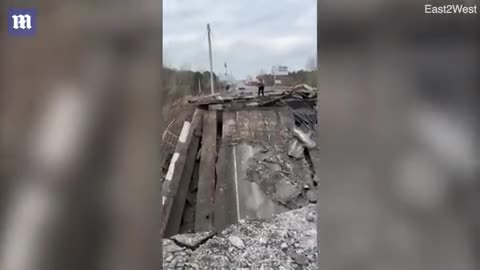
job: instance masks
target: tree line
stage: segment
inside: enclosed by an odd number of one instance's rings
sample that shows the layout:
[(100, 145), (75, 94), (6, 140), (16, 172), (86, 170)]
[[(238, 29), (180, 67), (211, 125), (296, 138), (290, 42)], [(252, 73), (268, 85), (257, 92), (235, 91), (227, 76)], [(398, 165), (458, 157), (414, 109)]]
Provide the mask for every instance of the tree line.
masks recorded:
[[(165, 67), (163, 67), (162, 80), (162, 85), (165, 91), (167, 91), (169, 97), (176, 98), (180, 98), (189, 95), (198, 95), (201, 91), (203, 94), (210, 93), (210, 72), (208, 71), (201, 72), (197, 71), (185, 70), (181, 70)], [(215, 89), (220, 89), (222, 86), (220, 81), (217, 75), (213, 73)]]
[[(210, 93), (210, 71), (204, 71), (202, 72), (189, 70), (188, 68), (182, 69), (177, 69), (163, 66), (162, 72), (162, 86), (167, 95), (167, 97), (173, 100), (187, 96), (193, 96), (201, 94), (206, 94)], [(307, 61), (306, 68), (301, 70), (289, 72), (287, 76), (278, 76), (277, 79), (282, 81), (282, 85), (291, 86), (299, 84), (307, 84), (316, 88), (318, 81), (317, 70), (315, 58), (312, 58)], [(256, 79), (262, 79), (267, 86), (274, 84), (274, 76), (270, 73), (260, 72)], [(220, 80), (216, 73), (213, 73), (215, 89), (223, 89), (225, 85)]]

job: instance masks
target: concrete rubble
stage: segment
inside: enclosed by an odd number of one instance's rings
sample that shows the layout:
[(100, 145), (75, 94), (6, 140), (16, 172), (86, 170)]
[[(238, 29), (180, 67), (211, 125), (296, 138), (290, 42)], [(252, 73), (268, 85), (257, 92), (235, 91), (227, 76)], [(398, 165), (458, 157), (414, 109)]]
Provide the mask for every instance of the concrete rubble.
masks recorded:
[[(317, 219), (314, 205), (309, 205), (303, 208), (282, 213), (270, 220), (241, 220), (239, 224), (232, 225), (218, 234), (209, 233), (175, 236), (170, 239), (164, 239), (163, 260), (165, 270), (178, 269), (272, 269), (295, 270), (299, 269), (310, 270), (317, 269)], [(202, 243), (199, 245), (185, 245), (185, 243)], [(178, 239), (182, 239), (180, 245)]]
[(293, 157), (298, 159), (302, 157), (304, 153), (305, 147), (297, 140), (299, 139), (293, 139), (289, 146), (288, 155), (289, 157)]
[(315, 148), (316, 146), (316, 145), (315, 141), (311, 139), (312, 132), (307, 132), (309, 133), (304, 132), (304, 131), (297, 127), (294, 127), (293, 129), (293, 133), (294, 135), (306, 148), (311, 149)]
[[(237, 101), (240, 102), (246, 102), (248, 106), (264, 106), (282, 99), (292, 97), (290, 98), (303, 99), (313, 99), (317, 97), (318, 92), (317, 88), (311, 87), (305, 84), (301, 84), (293, 87), (276, 87), (276, 89), (270, 91), (267, 96), (263, 97), (258, 101), (258, 95), (255, 93), (239, 91), (229, 91), (206, 96), (196, 97), (192, 97), (187, 101), (197, 105), (208, 104), (220, 104)], [(252, 100), (256, 100), (253, 103)]]
[(299, 159), (303, 156), (305, 148), (309, 149), (313, 149), (317, 146), (314, 140), (312, 140), (312, 136), (313, 132), (305, 132), (301, 129), (297, 127), (294, 127), (293, 130), (294, 137), (291, 141), (288, 150), (288, 155), (289, 157), (293, 157)]
[(313, 175), (309, 162), (305, 159), (303, 150), (296, 158), (289, 157), (289, 152), (285, 145), (277, 145), (277, 147), (268, 146), (264, 146), (263, 151), (255, 155), (247, 161), (248, 167), (246, 180), (257, 183), (265, 194), (276, 203), (289, 209), (296, 209), (309, 204), (305, 194), (308, 189), (314, 188)]

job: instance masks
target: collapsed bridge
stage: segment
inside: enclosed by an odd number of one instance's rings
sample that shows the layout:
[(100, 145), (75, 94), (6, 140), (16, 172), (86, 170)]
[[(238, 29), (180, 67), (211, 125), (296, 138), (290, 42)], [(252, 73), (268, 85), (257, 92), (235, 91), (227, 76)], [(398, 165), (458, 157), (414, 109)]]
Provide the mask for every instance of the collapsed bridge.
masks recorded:
[[(161, 231), (164, 238), (181, 233), (192, 233), (210, 231), (220, 231), (233, 224), (245, 219), (267, 219), (278, 213), (303, 207), (316, 201), (316, 193), (318, 181), (312, 161), (318, 154), (315, 140), (317, 119), (316, 109), (317, 89), (304, 85), (294, 87), (267, 89), (265, 97), (257, 97), (255, 93), (244, 91), (232, 91), (209, 96), (194, 97), (188, 100), (190, 113), (182, 119), (175, 119), (164, 133), (162, 151), (164, 158), (162, 162), (162, 224)], [(171, 128), (177, 120), (177, 133)], [(180, 121), (184, 121), (180, 129)]]

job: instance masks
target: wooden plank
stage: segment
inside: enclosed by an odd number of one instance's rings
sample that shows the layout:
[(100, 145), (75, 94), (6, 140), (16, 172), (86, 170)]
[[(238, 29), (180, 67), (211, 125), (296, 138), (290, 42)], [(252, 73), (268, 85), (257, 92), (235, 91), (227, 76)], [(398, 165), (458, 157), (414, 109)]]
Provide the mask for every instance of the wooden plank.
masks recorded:
[(186, 162), (187, 152), (193, 136), (193, 132), (198, 123), (201, 116), (201, 110), (196, 109), (192, 118), (192, 123), (185, 121), (179, 140), (176, 147), (176, 150), (173, 156), (164, 182), (162, 186), (162, 198), (160, 232), (161, 237), (163, 237), (166, 229), (176, 194), (178, 190)]
[(234, 223), (237, 221), (237, 217), (234, 186), (232, 185), (234, 182), (234, 168), (233, 147), (231, 144), (231, 136), (233, 132), (232, 129), (235, 130), (235, 113), (224, 111), (223, 116), (223, 124), (222, 145), (220, 149), (218, 161), (216, 166), (217, 174), (217, 178), (215, 194), (214, 213), (214, 218), (213, 222), (215, 231), (220, 231), (224, 229), (229, 225)]
[(213, 228), (213, 214), (215, 190), (215, 167), (217, 155), (217, 111), (208, 111), (204, 116), (201, 157), (200, 160), (198, 188), (195, 221), (195, 232), (211, 231)]
[(186, 162), (182, 174), (177, 192), (174, 199), (164, 236), (165, 237), (174, 236), (172, 235), (178, 234), (182, 219), (190, 184), (192, 177), (196, 157), (199, 145), (200, 139), (199, 137), (194, 135), (191, 140), (191, 141), (186, 157)]

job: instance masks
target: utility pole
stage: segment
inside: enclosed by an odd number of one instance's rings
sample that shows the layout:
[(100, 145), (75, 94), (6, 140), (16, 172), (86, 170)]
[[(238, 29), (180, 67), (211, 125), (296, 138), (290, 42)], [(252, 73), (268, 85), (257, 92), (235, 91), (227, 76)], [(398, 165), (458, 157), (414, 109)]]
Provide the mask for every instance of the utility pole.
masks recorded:
[(276, 83), (276, 67), (274, 67), (276, 66), (272, 67), (272, 73), (274, 81), (273, 84), (274, 86)]
[(213, 67), (212, 53), (211, 40), (211, 31), (210, 24), (207, 24), (208, 38), (209, 50), (210, 68), (210, 75), (211, 91), (212, 96), (214, 93), (214, 84)]
[[(227, 85), (231, 82), (229, 82), (228, 73), (227, 64), (226, 62), (224, 63), (225, 69), (225, 81)], [(225, 89), (226, 91), (226, 88)]]
[(199, 90), (199, 97), (201, 95), (202, 91), (201, 85), (201, 81), (199, 78), (198, 82)]

